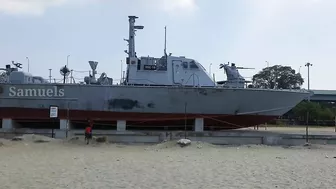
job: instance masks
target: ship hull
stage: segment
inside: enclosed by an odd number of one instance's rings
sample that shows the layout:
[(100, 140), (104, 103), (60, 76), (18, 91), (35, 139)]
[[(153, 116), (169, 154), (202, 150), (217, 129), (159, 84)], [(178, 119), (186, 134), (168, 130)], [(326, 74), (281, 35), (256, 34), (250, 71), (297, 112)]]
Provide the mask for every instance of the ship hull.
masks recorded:
[(182, 87), (163, 87), (141, 86), (109, 86), (77, 85), (31, 84), (13, 85), (5, 84), (0, 86), (0, 117), (24, 119), (49, 119), (49, 106), (59, 106), (59, 118), (66, 118), (78, 120), (91, 119), (108, 121), (125, 120), (129, 123), (140, 126), (145, 125), (168, 125), (183, 125), (186, 119), (191, 120), (198, 118), (204, 118), (204, 122), (205, 126), (216, 126), (224, 128), (236, 128), (247, 127), (261, 124), (280, 116), (287, 112), (308, 96), (310, 95), (308, 92), (298, 91), (263, 90), (259, 89), (238, 89)]
[[(196, 118), (204, 118), (204, 126), (213, 129), (236, 129), (258, 125), (277, 118), (277, 116), (249, 115), (234, 115), (212, 114), (205, 115), (199, 114), (190, 114), (158, 113), (129, 113), (113, 112), (93, 111), (71, 110), (59, 110), (59, 119), (66, 119), (80, 121), (85, 121), (89, 118), (101, 122), (110, 122), (111, 125), (115, 125), (116, 121), (121, 120), (128, 120), (127, 124), (131, 126), (144, 127), (154, 127), (167, 126), (173, 127), (182, 126), (186, 123), (190, 126)], [(0, 118), (9, 118), (17, 120), (50, 120), (49, 115), (49, 109), (39, 109), (17, 108), (0, 108)]]

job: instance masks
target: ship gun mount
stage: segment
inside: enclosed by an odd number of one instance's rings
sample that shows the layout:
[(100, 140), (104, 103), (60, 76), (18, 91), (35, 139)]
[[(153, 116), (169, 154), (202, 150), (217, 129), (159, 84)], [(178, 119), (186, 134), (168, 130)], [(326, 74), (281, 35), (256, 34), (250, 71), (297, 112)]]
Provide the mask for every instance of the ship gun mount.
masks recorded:
[(97, 80), (96, 77), (97, 71), (96, 71), (98, 63), (97, 61), (89, 61), (89, 64), (92, 70), (92, 75), (87, 76), (84, 78), (84, 82), (87, 84), (100, 85), (112, 85), (113, 83), (113, 79), (108, 77), (107, 76), (107, 75), (104, 71), (101, 75)]
[(21, 63), (12, 61), (12, 64), (16, 67), (12, 68), (10, 64), (8, 64), (4, 67), (6, 68), (0, 68), (0, 71), (4, 71), (2, 72), (0, 72), (0, 83), (5, 83), (9, 82), (9, 77), (12, 72), (18, 71), (19, 67), (20, 69), (22, 68), (22, 64)]
[(247, 83), (251, 83), (251, 81), (246, 81), (244, 77), (242, 76), (241, 75), (238, 70), (241, 69), (255, 69), (253, 68), (236, 67), (235, 63), (231, 63), (231, 66), (229, 62), (226, 64), (220, 64), (220, 69), (224, 69), (224, 74), (228, 75), (227, 76), (227, 80), (225, 81), (218, 81), (217, 84), (224, 86), (222, 87), (231, 88), (245, 88)]

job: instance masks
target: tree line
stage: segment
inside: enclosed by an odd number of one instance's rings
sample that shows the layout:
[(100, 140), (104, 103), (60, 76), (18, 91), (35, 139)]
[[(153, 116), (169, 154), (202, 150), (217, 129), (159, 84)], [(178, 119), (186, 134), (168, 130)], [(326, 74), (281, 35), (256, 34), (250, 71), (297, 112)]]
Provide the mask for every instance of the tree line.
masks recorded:
[[(334, 126), (335, 124), (336, 110), (335, 104), (331, 103), (321, 103), (304, 101), (300, 103), (290, 111), (283, 116), (285, 118), (291, 119), (295, 121), (297, 125), (298, 124), (305, 124), (314, 125), (330, 125)], [(306, 113), (309, 112), (309, 114)]]
[[(274, 89), (300, 89), (304, 82), (304, 80), (300, 73), (296, 73), (296, 71), (289, 66), (274, 65), (274, 66), (262, 69), (259, 73), (255, 74), (252, 79), (252, 83), (249, 87), (257, 88)], [(307, 120), (309, 125), (335, 125), (336, 108), (336, 104), (332, 102), (330, 103), (323, 103), (303, 101), (283, 116), (282, 117), (293, 121), (298, 124), (307, 124)], [(309, 112), (309, 114), (306, 113)]]

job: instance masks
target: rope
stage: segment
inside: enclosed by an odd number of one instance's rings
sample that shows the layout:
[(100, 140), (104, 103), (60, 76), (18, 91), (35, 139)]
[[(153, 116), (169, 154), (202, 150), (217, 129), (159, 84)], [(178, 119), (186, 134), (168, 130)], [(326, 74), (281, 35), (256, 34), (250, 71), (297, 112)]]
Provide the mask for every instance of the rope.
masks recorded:
[[(200, 115), (201, 118), (211, 119), (212, 120), (222, 123), (234, 126), (237, 128), (246, 128), (246, 126), (244, 126), (236, 124), (221, 120), (217, 119), (216, 118), (204, 115)], [(129, 126), (139, 126), (135, 124), (141, 124), (152, 121), (158, 121), (170, 116), (171, 115), (167, 115), (155, 119), (143, 121), (138, 121), (131, 125), (126, 125)], [(83, 121), (76, 121), (72, 123), (81, 123), (85, 124), (87, 122)], [(213, 128), (222, 128), (224, 127), (218, 126), (210, 126)], [(112, 124), (105, 123), (107, 124), (101, 123), (98, 124), (101, 125), (105, 125), (107, 126)], [(170, 126), (169, 124), (169, 127), (181, 127), (184, 125), (176, 126)], [(227, 117), (231, 116), (232, 115), (227, 115)], [(157, 126), (160, 127), (166, 127), (164, 126)], [(178, 118), (172, 118), (175, 119), (180, 119)], [(189, 119), (191, 119), (190, 117)]]
[[(206, 118), (214, 120), (218, 122), (227, 124), (235, 126), (239, 128), (246, 128), (243, 126), (232, 123), (217, 119), (216, 119), (212, 117), (202, 115), (203, 118)], [(228, 115), (226, 116), (230, 116), (232, 115)]]

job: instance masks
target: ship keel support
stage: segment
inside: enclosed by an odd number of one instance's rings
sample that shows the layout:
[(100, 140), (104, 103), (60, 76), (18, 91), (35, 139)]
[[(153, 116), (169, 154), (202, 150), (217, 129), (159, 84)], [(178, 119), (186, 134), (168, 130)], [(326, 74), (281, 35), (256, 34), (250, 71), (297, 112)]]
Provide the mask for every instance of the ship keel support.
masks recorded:
[(126, 120), (117, 120), (117, 131), (122, 131), (120, 132), (126, 131)]
[(204, 118), (196, 118), (194, 124), (194, 131), (197, 132), (203, 132), (204, 130)]
[(60, 119), (60, 130), (65, 130), (63, 131), (67, 130), (71, 130), (73, 127), (73, 126), (70, 120), (64, 119)]
[(55, 138), (67, 138), (68, 136), (69, 131), (73, 128), (71, 121), (67, 119), (60, 119), (59, 122), (60, 126), (59, 130), (56, 130), (55, 133)]
[(12, 119), (8, 118), (4, 118), (3, 120), (2, 118), (2, 129), (9, 130), (13, 129), (18, 128), (20, 127), (18, 123)]

